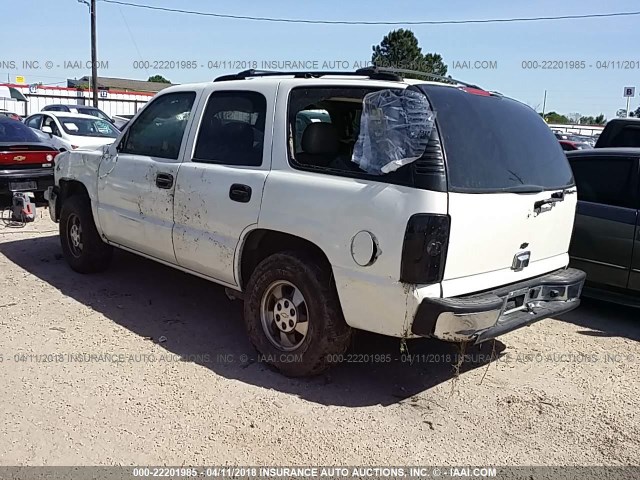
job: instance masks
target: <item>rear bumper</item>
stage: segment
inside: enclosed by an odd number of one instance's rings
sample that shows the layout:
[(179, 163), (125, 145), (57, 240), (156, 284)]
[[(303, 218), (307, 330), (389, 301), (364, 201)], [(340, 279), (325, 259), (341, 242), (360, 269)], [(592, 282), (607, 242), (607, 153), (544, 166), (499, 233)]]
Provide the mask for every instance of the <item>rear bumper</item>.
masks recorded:
[(0, 170), (0, 194), (11, 194), (12, 192), (9, 184), (16, 182), (36, 182), (36, 188), (31, 191), (39, 192), (44, 191), (50, 186), (54, 185), (54, 175), (53, 168), (42, 169), (38, 168), (39, 169)]
[(540, 320), (567, 312), (577, 307), (586, 276), (584, 272), (574, 269), (564, 269), (542, 276), (470, 296), (450, 298), (426, 298), (420, 304), (413, 322), (412, 331), (416, 335), (433, 337), (452, 342), (467, 341), (479, 343)]

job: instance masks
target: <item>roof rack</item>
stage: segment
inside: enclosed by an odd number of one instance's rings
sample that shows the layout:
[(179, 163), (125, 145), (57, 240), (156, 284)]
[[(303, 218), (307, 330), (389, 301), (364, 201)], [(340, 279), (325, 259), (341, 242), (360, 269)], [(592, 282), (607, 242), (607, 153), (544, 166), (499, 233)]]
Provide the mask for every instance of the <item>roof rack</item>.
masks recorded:
[(291, 75), (295, 78), (319, 78), (323, 76), (362, 76), (377, 80), (398, 81), (403, 81), (403, 76), (398, 74), (409, 74), (415, 76), (429, 78), (448, 83), (452, 83), (483, 90), (481, 87), (451, 77), (447, 77), (425, 72), (400, 68), (380, 67), (373, 66), (358, 69), (354, 71), (282, 71), (260, 70), (251, 69), (242, 71), (238, 73), (225, 75), (215, 78), (214, 82), (237, 80), (241, 80), (249, 78), (276, 76), (287, 76)]
[[(388, 67), (370, 67), (369, 70), (374, 70), (380, 73), (396, 73), (409, 74), (428, 78), (432, 78), (436, 80), (449, 83), (453, 83), (465, 86), (471, 88), (485, 90), (475, 84), (471, 84), (451, 77), (447, 77), (431, 73), (407, 69)], [(363, 70), (367, 70), (367, 69), (360, 69)]]
[(382, 71), (374, 68), (364, 68), (353, 71), (281, 71), (259, 70), (251, 69), (242, 71), (238, 73), (225, 75), (215, 78), (214, 82), (237, 80), (241, 80), (249, 78), (276, 76), (287, 76), (291, 75), (295, 78), (319, 78), (323, 76), (362, 76), (377, 80), (402, 81), (402, 77), (393, 72)]

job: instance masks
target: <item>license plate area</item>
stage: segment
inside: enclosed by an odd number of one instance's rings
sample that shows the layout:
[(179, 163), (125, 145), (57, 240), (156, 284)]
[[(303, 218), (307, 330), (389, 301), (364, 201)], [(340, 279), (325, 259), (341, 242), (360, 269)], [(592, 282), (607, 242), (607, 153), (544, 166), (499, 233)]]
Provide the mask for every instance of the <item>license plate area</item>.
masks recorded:
[(528, 305), (530, 301), (539, 297), (540, 293), (541, 287), (534, 287), (532, 288), (525, 288), (513, 291), (506, 296), (504, 300), (505, 301), (501, 317), (517, 312), (530, 309)]
[(21, 182), (9, 182), (9, 190), (14, 192), (21, 191), (30, 191), (37, 190), (37, 181), (23, 181)]

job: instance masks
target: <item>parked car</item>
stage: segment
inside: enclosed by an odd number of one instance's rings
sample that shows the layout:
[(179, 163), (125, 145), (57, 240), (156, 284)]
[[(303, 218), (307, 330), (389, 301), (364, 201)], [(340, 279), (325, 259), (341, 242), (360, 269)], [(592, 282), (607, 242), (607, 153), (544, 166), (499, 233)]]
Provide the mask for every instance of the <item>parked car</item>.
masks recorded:
[(67, 143), (59, 137), (49, 134), (37, 129), (29, 127), (44, 143), (56, 149), (57, 151), (62, 152), (67, 151), (69, 148)]
[(640, 148), (640, 118), (618, 118), (608, 121), (605, 127), (596, 142), (595, 148), (624, 147)]
[(578, 190), (578, 203), (575, 228), (570, 250), (571, 264), (587, 273), (588, 294), (597, 297), (640, 306), (640, 192), (639, 188), (640, 148), (597, 148), (566, 153), (573, 170)]
[(113, 117), (113, 122), (117, 129), (118, 128), (121, 132), (124, 128), (128, 123), (135, 115), (118, 115)]
[(586, 142), (579, 141), (567, 140), (558, 140), (563, 150), (566, 151), (581, 150), (594, 148)]
[[(60, 222), (60, 240), (65, 257), (72, 269), (83, 274), (107, 269), (115, 246), (221, 284), (234, 296), (244, 298), (244, 320), (250, 339), (264, 359), (288, 375), (312, 375), (341, 360), (354, 328), (402, 338), (424, 336), (454, 342), (482, 342), (507, 332), (577, 307), (585, 275), (580, 270), (566, 268), (577, 195), (569, 163), (548, 127), (533, 109), (510, 98), (463, 84), (410, 81), (375, 70), (363, 70), (354, 75), (266, 75), (251, 71), (219, 78), (215, 82), (169, 87), (155, 96), (129, 126), (117, 143), (92, 152), (64, 152), (56, 165), (56, 185), (47, 192), (52, 220)], [(296, 130), (300, 112), (320, 109), (329, 113), (304, 125), (301, 137)]]
[(109, 121), (110, 123), (114, 123), (114, 120), (101, 110), (95, 107), (86, 105), (70, 105), (59, 104), (55, 105), (49, 105), (45, 106), (42, 110), (44, 112), (63, 112), (80, 114), (89, 115)]
[(37, 113), (26, 118), (24, 123), (29, 127), (39, 130), (50, 135), (51, 139), (55, 137), (60, 142), (60, 150), (89, 149), (112, 143), (120, 133), (112, 124), (96, 117), (87, 115), (56, 112)]
[(5, 109), (0, 109), (0, 116), (6, 117), (14, 120), (21, 121), (21, 117), (17, 114), (13, 112), (11, 112)]
[(0, 115), (0, 195), (8, 195), (17, 191), (42, 192), (53, 185), (54, 180), (53, 169), (54, 159), (58, 153), (54, 148), (47, 144), (34, 133), (31, 129), (20, 122)]
[(590, 146), (589, 147), (593, 148), (594, 147), (596, 142), (596, 138), (592, 136), (586, 135), (574, 135), (568, 140), (574, 141), (580, 143), (585, 143)]

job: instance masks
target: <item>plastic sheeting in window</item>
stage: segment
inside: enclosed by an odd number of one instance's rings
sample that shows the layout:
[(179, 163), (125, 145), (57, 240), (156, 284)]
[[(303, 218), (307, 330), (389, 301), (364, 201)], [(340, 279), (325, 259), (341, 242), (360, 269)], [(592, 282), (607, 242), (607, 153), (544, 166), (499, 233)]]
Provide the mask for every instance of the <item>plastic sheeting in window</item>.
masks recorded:
[(381, 175), (391, 172), (418, 159), (423, 155), (435, 124), (435, 115), (425, 95), (413, 90), (382, 90), (367, 94), (363, 100), (363, 109), (359, 136), (354, 147), (352, 159), (361, 169), (370, 174)]

